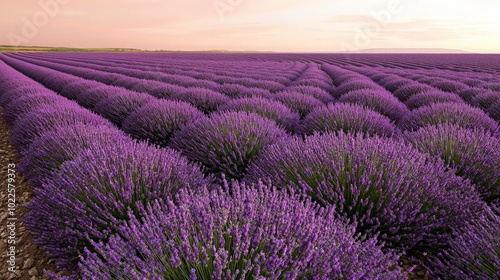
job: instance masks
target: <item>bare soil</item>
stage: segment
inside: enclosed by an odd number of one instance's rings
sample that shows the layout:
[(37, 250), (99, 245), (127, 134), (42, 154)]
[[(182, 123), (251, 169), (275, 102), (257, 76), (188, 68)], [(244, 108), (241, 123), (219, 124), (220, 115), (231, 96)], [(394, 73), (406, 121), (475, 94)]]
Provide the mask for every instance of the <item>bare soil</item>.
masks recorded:
[[(10, 129), (1, 117), (0, 118), (0, 186), (1, 184), (0, 196), (0, 279), (17, 279), (42, 280), (51, 278), (43, 274), (44, 269), (54, 271), (51, 259), (42, 252), (37, 246), (32, 243), (32, 237), (25, 227), (22, 221), (27, 212), (24, 205), (33, 198), (33, 191), (17, 168), (19, 163), (20, 157), (16, 150), (10, 144)], [(13, 172), (11, 169), (9, 173), (9, 164), (15, 164), (16, 168), (10, 168), (15, 170), (15, 182), (11, 185), (15, 185), (15, 211), (11, 214), (8, 208), (8, 174)], [(16, 268), (14, 272), (8, 270), (9, 266), (8, 261), (10, 257), (7, 255), (11, 245), (15, 245), (15, 266)], [(10, 234), (14, 235), (15, 244), (8, 244)], [(14, 221), (16, 228), (12, 231), (6, 226)], [(0, 106), (0, 116), (3, 110)], [(17, 218), (13, 221), (7, 218)]]

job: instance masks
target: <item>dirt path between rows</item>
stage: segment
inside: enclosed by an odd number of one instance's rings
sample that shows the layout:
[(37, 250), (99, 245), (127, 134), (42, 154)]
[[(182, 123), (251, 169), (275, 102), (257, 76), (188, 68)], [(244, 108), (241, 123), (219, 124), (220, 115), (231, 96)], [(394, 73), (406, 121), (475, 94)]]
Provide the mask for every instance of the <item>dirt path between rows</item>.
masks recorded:
[[(10, 145), (10, 129), (1, 117), (3, 110), (0, 106), (0, 109), (0, 204), (0, 279), (13, 279), (42, 280), (51, 278), (44, 275), (43, 269), (53, 270), (50, 259), (32, 243), (32, 237), (26, 229), (22, 221), (27, 211), (24, 206), (33, 196), (31, 188), (19, 172), (18, 167), (20, 157), (16, 150)], [(15, 205), (9, 205), (9, 198), (13, 200), (15, 194)], [(8, 179), (14, 176), (14, 181), (9, 185)], [(9, 271), (10, 266), (14, 271)], [(13, 259), (13, 263), (8, 261)]]

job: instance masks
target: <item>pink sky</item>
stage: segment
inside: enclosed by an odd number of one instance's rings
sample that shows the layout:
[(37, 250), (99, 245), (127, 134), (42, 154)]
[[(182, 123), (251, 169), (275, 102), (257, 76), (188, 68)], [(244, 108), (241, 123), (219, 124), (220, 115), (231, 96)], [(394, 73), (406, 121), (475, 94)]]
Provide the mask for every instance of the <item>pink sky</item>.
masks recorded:
[(8, 1), (3, 0), (0, 21), (0, 44), (78, 47), (113, 47), (176, 50), (208, 50), (213, 49), (238, 50), (317, 52), (354, 50), (376, 48), (442, 48), (459, 49), (476, 52), (500, 52), (500, 21), (497, 16), (498, 2), (490, 0), (461, 1), (442, 1), (374, 0), (370, 1), (352, 0), (167, 0), (27, 0)]

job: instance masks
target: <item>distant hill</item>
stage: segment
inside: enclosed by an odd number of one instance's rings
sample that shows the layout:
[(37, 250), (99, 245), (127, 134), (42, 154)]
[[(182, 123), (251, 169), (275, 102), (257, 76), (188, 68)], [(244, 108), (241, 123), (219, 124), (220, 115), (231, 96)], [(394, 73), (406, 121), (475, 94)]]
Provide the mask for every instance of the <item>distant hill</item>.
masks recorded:
[(352, 53), (473, 53), (466, 51), (457, 49), (435, 48), (371, 48), (373, 49), (368, 49), (353, 51), (350, 52)]

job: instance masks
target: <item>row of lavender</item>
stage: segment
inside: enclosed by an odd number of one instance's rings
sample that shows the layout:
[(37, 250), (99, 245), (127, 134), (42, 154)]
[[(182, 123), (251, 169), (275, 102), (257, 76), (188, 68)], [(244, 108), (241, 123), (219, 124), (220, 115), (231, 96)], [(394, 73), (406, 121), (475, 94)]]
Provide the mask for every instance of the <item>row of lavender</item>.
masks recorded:
[[(377, 70), (355, 67), (354, 71), (359, 71), (364, 75), (373, 76), (378, 81), (387, 84), (387, 88), (392, 92), (396, 91), (399, 87), (403, 87), (399, 93), (404, 95), (399, 99), (405, 101), (409, 94), (420, 93), (427, 91), (434, 91), (408, 101), (410, 109), (427, 104), (431, 101), (442, 102), (461, 102), (459, 98), (446, 93), (452, 92), (457, 94), (471, 105), (483, 109), (496, 119), (500, 119), (500, 99), (498, 79), (496, 75), (474, 72), (466, 72), (458, 73), (454, 71), (442, 70), (410, 70), (394, 69), (385, 67)], [(238, 82), (230, 79), (226, 76), (217, 78), (213, 76), (201, 76), (208, 79), (191, 84), (178, 82), (182, 85), (202, 85), (225, 94), (231, 93), (235, 95), (234, 91), (241, 90), (241, 85), (226, 85), (230, 82)], [(134, 78), (156, 79), (154, 75), (161, 76), (157, 71), (175, 73), (182, 75), (202, 70), (179, 72), (177, 67), (171, 68), (155, 66), (155, 71), (143, 71), (153, 68), (152, 64), (133, 73)], [(293, 84), (308, 85), (318, 87), (329, 92), (332, 85), (317, 73), (308, 75), (304, 73), (302, 81), (294, 81)], [(101, 62), (103, 68), (112, 71), (119, 71), (124, 74), (131, 75), (130, 69), (111, 70), (109, 65), (104, 64), (108, 62)], [(169, 59), (168, 64), (174, 64), (179, 67), (190, 68), (184, 61), (179, 62)], [(223, 84), (221, 88), (207, 82), (210, 78)], [(298, 70), (306, 66), (296, 63), (293, 67)], [(90, 63), (76, 65), (82, 67), (92, 67)], [(251, 71), (236, 73), (246, 77)], [(128, 62), (137, 67), (137, 61), (129, 60)], [(143, 91), (153, 91), (154, 89), (144, 87)], [(286, 84), (286, 77), (278, 81)], [(428, 103), (415, 101), (424, 99)], [(129, 81), (130, 85), (138, 83)], [(307, 69), (311, 71), (311, 63)], [(411, 79), (416, 81), (410, 84)], [(290, 90), (296, 89), (289, 86)], [(59, 60), (67, 63), (67, 60)], [(136, 72), (142, 71), (142, 75)], [(229, 67), (235, 65), (230, 63)], [(199, 78), (200, 76), (192, 74)], [(221, 69), (220, 65), (217, 69)]]
[(28, 205), (29, 212), (25, 222), (35, 237), (35, 241), (55, 259), (60, 269), (73, 271), (72, 278), (125, 279), (209, 279), (259, 277), (278, 279), (309, 278), (313, 279), (362, 278), (399, 279), (403, 274), (397, 267), (397, 254), (389, 252), (383, 253), (375, 238), (360, 241), (355, 237), (356, 229), (337, 216), (333, 208), (322, 208), (299, 195), (285, 193), (272, 186), (259, 183), (253, 186), (235, 183), (216, 188), (211, 177), (205, 177), (198, 166), (189, 162), (177, 152), (134, 142), (110, 123), (40, 85), (4, 64), (0, 64), (0, 98), (6, 120), (11, 124), (15, 147), (22, 153), (22, 169), (31, 178), (36, 178), (43, 184), (34, 186), (36, 197)]
[(398, 96), (400, 100), (404, 101), (417, 94), (425, 92), (434, 91), (430, 94), (428, 94), (413, 97), (413, 101), (408, 101), (408, 106), (422, 106), (422, 103), (413, 104), (415, 101), (420, 100), (439, 102), (456, 102), (461, 103), (465, 102), (473, 106), (481, 109), (490, 114), (492, 118), (500, 120), (500, 83), (498, 83), (498, 77), (489, 77), (478, 74), (455, 74), (443, 71), (417, 71), (382, 69), (353, 68), (349, 68), (371, 78), (378, 83)]
[[(433, 270), (437, 273), (451, 273), (445, 270), (451, 268), (452, 273), (464, 273), (461, 269), (468, 270), (456, 258), (464, 248), (456, 248), (442, 252), (438, 249), (458, 242), (463, 230), (485, 231), (473, 236), (488, 236), (490, 229), (468, 223), (475, 213), (483, 213), (483, 207), (476, 196), (476, 191), (480, 190), (481, 198), (493, 204), (498, 195), (498, 172), (491, 160), (497, 157), (498, 140), (493, 136), (498, 130), (484, 113), (476, 121), (485, 127), (471, 132), (467, 139), (460, 139), (462, 133), (472, 131), (459, 127), (468, 123), (458, 121), (456, 125), (439, 126), (437, 130), (419, 134), (404, 133), (410, 139), (420, 138), (421, 143), (427, 143), (426, 137), (435, 138), (437, 133), (443, 135), (445, 141), (450, 132), (458, 135), (453, 144), (476, 149), (469, 153), (458, 154), (453, 149), (447, 163), (455, 166), (464, 177), (476, 176), (481, 179), (481, 172), (485, 172), (491, 179), (478, 182), (474, 186), (445, 171), (442, 163), (428, 164), (426, 155), (417, 152), (399, 140), (366, 139), (361, 136), (352, 136), (326, 134), (311, 136), (304, 141), (299, 138), (291, 138), (273, 122), (251, 113), (215, 113), (208, 118), (201, 114), (199, 119), (178, 132), (173, 138), (171, 146), (180, 150), (190, 158), (203, 163), (209, 171), (218, 175), (225, 172), (232, 178), (241, 179), (246, 182), (255, 182), (262, 178), (272, 178), (273, 183), (281, 187), (307, 193), (322, 205), (335, 205), (338, 215), (354, 224), (358, 233), (377, 237), (384, 247), (406, 252), (408, 256), (418, 257), (423, 252), (436, 256), (443, 253), (446, 257), (438, 257), (432, 264), (447, 263)], [(316, 123), (325, 130), (363, 132), (367, 123), (377, 124), (372, 117), (381, 115), (360, 106), (340, 104), (324, 105), (318, 103), (317, 108), (302, 114), (304, 121), (299, 127), (306, 127), (304, 123), (316, 110)], [(64, 80), (56, 72), (3, 58), (12, 65), (47, 85), (46, 79)], [(397, 123), (405, 114), (404, 107), (393, 97), (389, 108), (378, 108)], [(343, 99), (341, 82), (349, 81), (349, 77), (360, 79), (351, 73), (332, 73), (341, 69), (328, 69), (338, 87), (334, 91)], [(431, 145), (420, 149), (435, 155), (440, 155), (441, 141), (436, 141)], [(497, 261), (493, 251), (484, 260), (480, 258), (476, 267), (479, 271), (484, 263)], [(468, 162), (478, 159), (469, 156), (477, 150), (485, 155), (471, 169)], [(372, 95), (372, 106), (383, 104), (377, 101), (378, 95), (390, 99), (390, 92), (381, 92)], [(242, 110), (254, 110), (254, 103), (244, 104), (249, 99), (233, 100), (242, 104)], [(156, 127), (163, 122), (161, 118), (145, 126), (139, 124), (135, 127)], [(494, 220), (494, 214), (478, 214), (483, 219)], [(336, 169), (327, 163), (332, 162), (345, 162)], [(359, 110), (370, 113), (366, 119), (360, 118)], [(147, 109), (130, 119), (137, 119), (148, 113)], [(471, 145), (470, 139), (483, 139), (478, 145)], [(421, 178), (408, 178), (407, 174), (422, 174)], [(408, 169), (398, 174), (401, 165), (409, 165)], [(395, 155), (395, 151), (400, 152), (410, 150), (405, 156)], [(402, 221), (410, 221), (412, 226), (406, 227), (401, 225)], [(138, 109), (159, 102), (151, 100)], [(340, 186), (343, 190), (331, 190), (331, 185)], [(472, 251), (476, 253), (484, 249), (477, 246)], [(336, 117), (340, 126), (332, 126)], [(398, 211), (402, 211), (401, 217), (394, 216)], [(385, 136), (400, 134), (392, 131)], [(486, 273), (497, 273), (488, 268)], [(359, 148), (351, 149), (354, 142)], [(152, 118), (146, 117), (142, 120), (146, 122)], [(476, 259), (476, 255), (470, 254), (471, 259)], [(332, 174), (342, 174), (337, 177), (331, 177)], [(351, 118), (341, 117), (347, 113)], [(269, 100), (260, 99), (262, 104)], [(367, 151), (375, 153), (367, 156)], [(70, 80), (76, 77), (65, 76)], [(325, 151), (324, 147), (333, 147)], [(84, 99), (90, 96), (80, 96)], [(408, 194), (416, 195), (410, 198)], [(426, 186), (431, 189), (420, 188)]]

